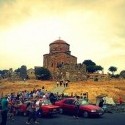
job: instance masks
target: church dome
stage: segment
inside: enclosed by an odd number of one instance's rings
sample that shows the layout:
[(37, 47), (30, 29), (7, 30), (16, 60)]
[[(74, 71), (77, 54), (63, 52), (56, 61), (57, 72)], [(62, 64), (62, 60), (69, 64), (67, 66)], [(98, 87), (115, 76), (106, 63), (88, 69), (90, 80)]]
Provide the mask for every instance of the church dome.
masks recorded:
[(50, 45), (50, 53), (58, 53), (62, 52), (65, 53), (63, 52), (68, 53), (70, 53), (69, 48), (70, 45), (63, 40), (58, 39), (58, 40), (53, 41), (55, 42), (50, 43), (49, 47)]
[(57, 40), (53, 41), (55, 42), (50, 43), (50, 45), (53, 44), (65, 44), (70, 45), (63, 40), (59, 39)]

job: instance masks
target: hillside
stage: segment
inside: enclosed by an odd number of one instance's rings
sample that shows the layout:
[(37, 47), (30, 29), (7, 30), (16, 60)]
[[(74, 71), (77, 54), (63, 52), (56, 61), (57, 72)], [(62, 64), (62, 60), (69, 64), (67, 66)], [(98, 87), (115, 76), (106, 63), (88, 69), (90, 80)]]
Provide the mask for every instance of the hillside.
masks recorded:
[(71, 92), (80, 94), (81, 93), (88, 92), (88, 96), (90, 100), (90, 101), (95, 102), (96, 100), (96, 98), (98, 95), (105, 94), (109, 97), (111, 97), (117, 102), (119, 97), (122, 97), (125, 101), (125, 81), (121, 80), (123, 81), (113, 81), (97, 82), (88, 81), (86, 82), (82, 82), (74, 83), (70, 84), (68, 90), (67, 88), (65, 92), (70, 93), (71, 93)]
[[(122, 97), (125, 102), (125, 80), (114, 80), (114, 81), (96, 82), (89, 81), (85, 82), (70, 82), (69, 85), (64, 92), (65, 93), (69, 95), (71, 95), (71, 93), (79, 95), (82, 93), (88, 92), (89, 100), (93, 102), (95, 102), (97, 96), (101, 94), (106, 94), (110, 97), (112, 97), (116, 102), (120, 96), (121, 97)], [(12, 92), (16, 92), (24, 90), (30, 90), (30, 91), (34, 89), (39, 89), (43, 87), (44, 85), (45, 89), (45, 90), (50, 91), (56, 86), (56, 82), (52, 81), (43, 81), (33, 80), (29, 80), (25, 82), (21, 81), (14, 82), (14, 83), (6, 81), (1, 81), (0, 84), (0, 96), (3, 92), (3, 94), (8, 94)]]

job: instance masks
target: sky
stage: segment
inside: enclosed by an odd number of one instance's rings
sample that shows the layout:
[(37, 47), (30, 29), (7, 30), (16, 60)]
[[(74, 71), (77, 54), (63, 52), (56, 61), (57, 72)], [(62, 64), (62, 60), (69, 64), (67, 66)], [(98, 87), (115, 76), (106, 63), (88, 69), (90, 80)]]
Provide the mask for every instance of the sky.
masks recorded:
[(77, 57), (77, 62), (81, 63), (85, 60), (91, 60), (104, 68), (104, 72), (107, 73), (110, 66), (114, 66), (117, 67), (117, 73), (125, 69), (125, 7), (125, 0), (0, 0), (0, 70), (12, 68), (16, 69), (26, 64), (27, 68), (34, 68), (34, 66), (43, 66), (43, 55), (49, 53), (49, 44), (56, 40), (60, 38), (70, 44), (70, 48), (71, 54)]

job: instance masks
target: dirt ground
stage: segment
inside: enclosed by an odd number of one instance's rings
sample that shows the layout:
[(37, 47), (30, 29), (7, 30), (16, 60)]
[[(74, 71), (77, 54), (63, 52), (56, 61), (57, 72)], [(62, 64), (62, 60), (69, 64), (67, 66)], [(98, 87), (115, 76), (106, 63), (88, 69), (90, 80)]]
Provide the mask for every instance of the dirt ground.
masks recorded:
[[(113, 80), (111, 81), (96, 82), (90, 81), (74, 82), (70, 82), (69, 85), (64, 92), (66, 94), (71, 95), (71, 93), (79, 95), (82, 93), (88, 92), (89, 101), (94, 102), (96, 101), (96, 97), (101, 94), (105, 94), (109, 97), (111, 97), (113, 98), (115, 102), (117, 102), (119, 97), (122, 97), (123, 101), (125, 101), (125, 80)], [(8, 94), (12, 92), (17, 92), (25, 90), (29, 90), (30, 91), (34, 89), (41, 89), (44, 85), (45, 89), (45, 90), (50, 91), (56, 86), (56, 82), (54, 81), (43, 81), (33, 80), (29, 80), (27, 81), (18, 81), (13, 83), (13, 82), (4, 81), (0, 81), (0, 95), (4, 94)]]

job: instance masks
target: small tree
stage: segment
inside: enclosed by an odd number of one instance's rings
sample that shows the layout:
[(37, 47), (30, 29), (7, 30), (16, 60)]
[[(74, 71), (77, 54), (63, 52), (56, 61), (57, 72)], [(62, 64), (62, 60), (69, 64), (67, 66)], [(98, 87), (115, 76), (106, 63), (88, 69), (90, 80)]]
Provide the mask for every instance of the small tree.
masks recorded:
[(122, 70), (120, 73), (120, 77), (125, 79), (125, 70)]
[(108, 70), (113, 73), (112, 74), (113, 76), (115, 71), (116, 72), (117, 71), (117, 67), (113, 66), (110, 66)]
[(83, 64), (85, 64), (87, 66), (95, 66), (97, 64), (95, 63), (91, 60), (84, 60)]
[(103, 71), (103, 67), (99, 65), (96, 66), (96, 71)]
[(96, 72), (97, 71), (102, 71), (103, 69), (104, 68), (99, 65), (95, 65), (97, 64), (91, 60), (83, 60), (85, 61), (81, 64), (85, 64), (86, 66), (86, 68), (87, 72), (92, 73)]
[(20, 77), (23, 79), (21, 80), (26, 80), (27, 78), (27, 67), (24, 65), (22, 65), (20, 69)]
[(3, 70), (2, 69), (2, 74), (3, 78), (7, 78), (8, 76), (8, 74), (9, 70), (5, 70), (7, 69)]
[(96, 64), (91, 60), (83, 60), (85, 61), (81, 64), (85, 64), (86, 65), (86, 69), (88, 73), (89, 72), (92, 73), (96, 71)]
[(45, 80), (49, 80), (51, 78), (51, 74), (49, 70), (47, 68), (41, 67), (35, 67), (35, 71), (36, 79)]

